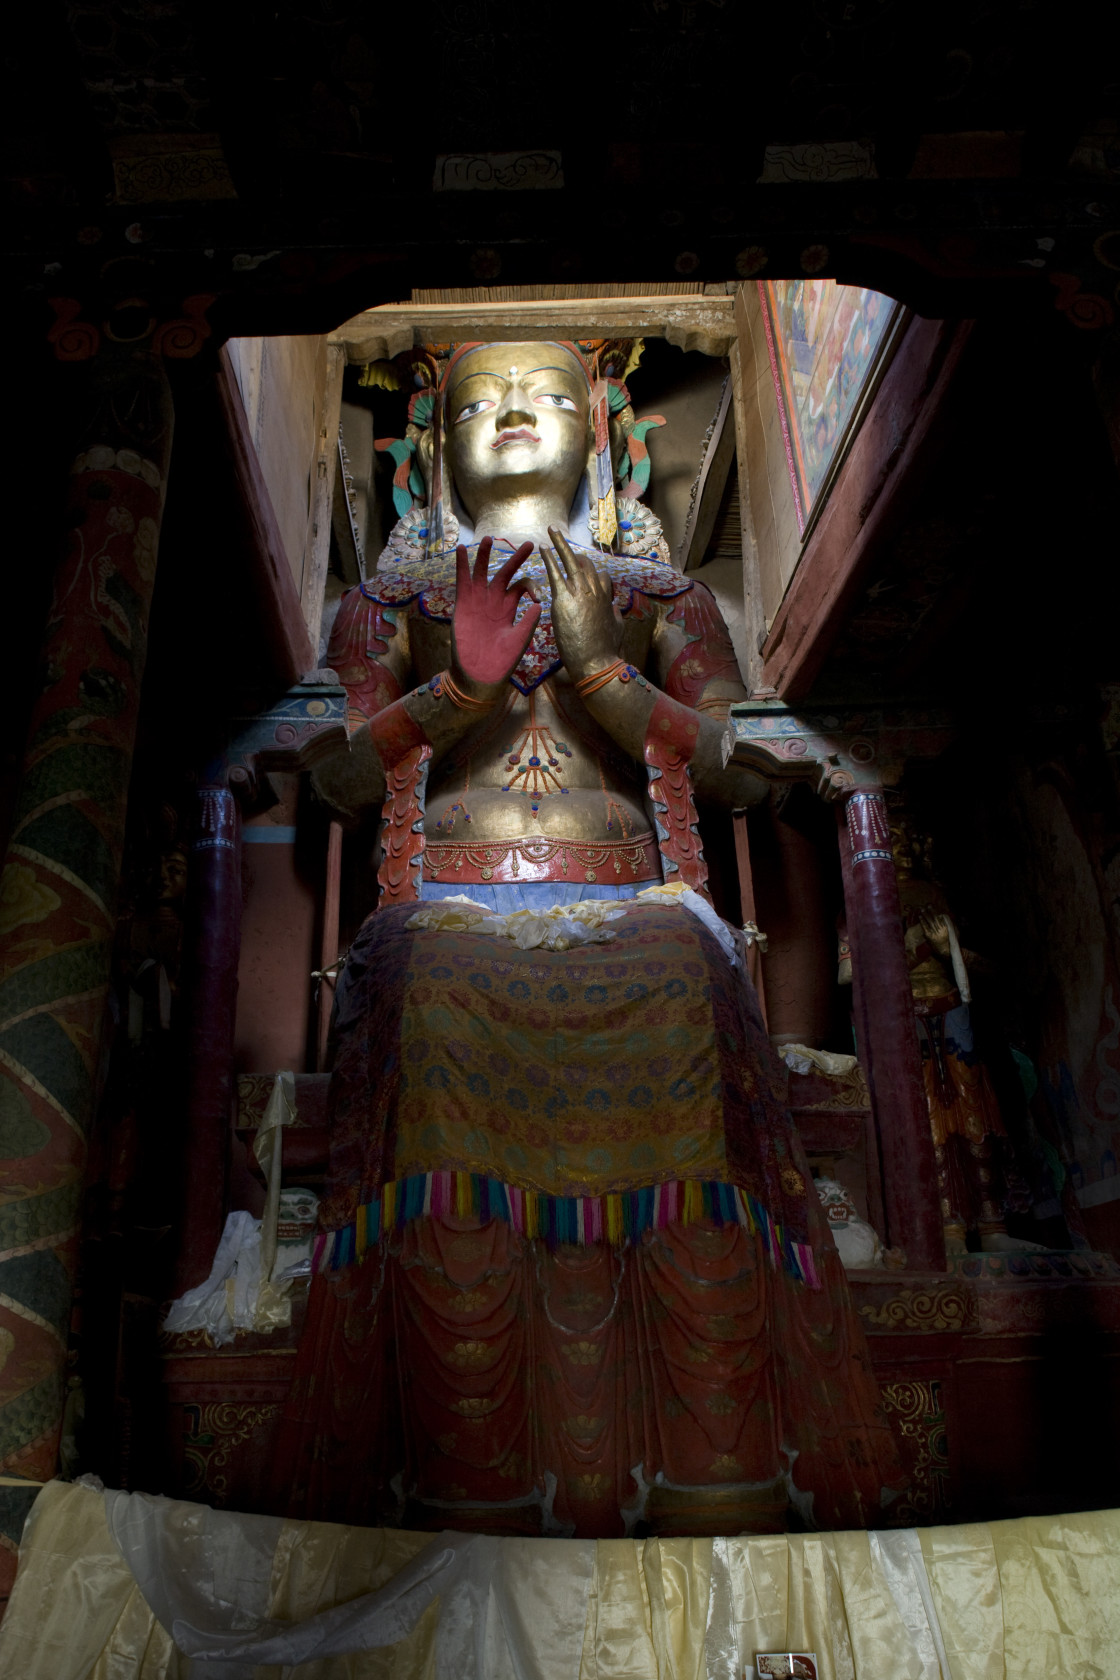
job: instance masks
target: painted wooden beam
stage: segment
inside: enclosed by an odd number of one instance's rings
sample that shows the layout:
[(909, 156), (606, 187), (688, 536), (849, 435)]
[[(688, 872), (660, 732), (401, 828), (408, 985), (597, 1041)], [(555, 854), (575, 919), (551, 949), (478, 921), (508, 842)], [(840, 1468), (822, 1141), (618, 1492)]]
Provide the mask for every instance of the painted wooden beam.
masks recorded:
[(912, 504), (939, 445), (948, 396), (972, 331), (972, 323), (914, 319), (905, 333), (802, 556), (764, 644), (761, 687), (790, 702), (806, 696), (875, 565)]
[(313, 656), (312, 664), (317, 665), (324, 597), (329, 564), (335, 482), (339, 467), (339, 436), (345, 356), (341, 346), (330, 344), (325, 348), (325, 368), (321, 394), (318, 445), (312, 471), (311, 501), (303, 562), (302, 611)]
[(267, 643), (285, 687), (295, 682), (317, 665), (295, 581), (253, 442), (233, 365), (226, 348), (220, 350), (217, 388), (225, 429), (225, 441), (247, 524), (248, 546)]
[(663, 337), (678, 347), (717, 356), (727, 354), (734, 335), (734, 297), (727, 295), (707, 296), (699, 293), (691, 296), (649, 296), (539, 300), (513, 303), (429, 304), (406, 303), (377, 306), (343, 323), (330, 337), (330, 343), (344, 346), (352, 364), (391, 358), (416, 344), (464, 341), (496, 342), (505, 340)]
[(746, 663), (742, 674), (749, 691), (754, 692), (762, 687), (762, 664), (761, 649), (766, 635), (765, 612), (759, 552), (754, 511), (752, 506), (748, 434), (741, 331), (742, 303), (738, 293), (736, 299), (736, 336), (729, 353), (729, 364), (735, 439), (735, 465), (739, 490), (740, 528), (743, 562), (743, 597), (746, 649)]

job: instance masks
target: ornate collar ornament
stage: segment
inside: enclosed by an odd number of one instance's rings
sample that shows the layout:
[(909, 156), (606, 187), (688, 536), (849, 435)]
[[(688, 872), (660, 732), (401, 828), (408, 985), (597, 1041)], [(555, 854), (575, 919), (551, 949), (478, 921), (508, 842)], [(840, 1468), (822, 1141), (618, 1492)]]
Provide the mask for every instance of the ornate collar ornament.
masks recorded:
[[(410, 553), (393, 547), (393, 538), (381, 558), (376, 576), (360, 586), (364, 596), (385, 606), (398, 608), (416, 600), (422, 615), (436, 622), (450, 623), (454, 609), (456, 568), (454, 538), (437, 554), (430, 553), (419, 534)], [(693, 589), (692, 580), (656, 558), (602, 553), (577, 544), (611, 575), (616, 603), (624, 615), (632, 610), (639, 595), (661, 600), (674, 598)], [(562, 665), (551, 620), (551, 596), (544, 564), (538, 550), (517, 569), (516, 578), (526, 580), (543, 610), (533, 635), (510, 680), (526, 696)], [(498, 538), (493, 544), (490, 565), (491, 574), (507, 560), (515, 545)], [(427, 518), (427, 509), (417, 509), (414, 518)], [(445, 532), (454, 523), (453, 516), (446, 521)], [(640, 510), (647, 519), (654, 518), (644, 509)], [(469, 546), (473, 558), (477, 545)]]

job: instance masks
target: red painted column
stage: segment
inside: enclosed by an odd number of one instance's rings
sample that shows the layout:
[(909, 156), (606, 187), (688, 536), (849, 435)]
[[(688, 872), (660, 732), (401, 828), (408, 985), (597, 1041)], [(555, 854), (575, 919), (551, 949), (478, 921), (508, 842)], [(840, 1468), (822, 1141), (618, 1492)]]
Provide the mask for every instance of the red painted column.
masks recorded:
[(840, 814), (840, 845), (849, 938), (852, 952), (855, 1012), (861, 1062), (868, 1080), (881, 1155), (889, 1242), (905, 1249), (910, 1270), (943, 1270), (946, 1262), (935, 1162), (903, 937), (901, 908), (890, 842), (886, 801), (879, 790), (858, 790), (848, 797)]
[[(0, 1470), (38, 1482), (55, 1475), (63, 1407), (71, 1286), (77, 1251), (88, 1134), (100, 1096), (103, 1053), (111, 1027), (107, 1008), (128, 795), (173, 427), (171, 392), (159, 357), (145, 349), (110, 345), (92, 363), (69, 416), (78, 445), (66, 496), (65, 537), (42, 646), (42, 688), (35, 699), (0, 889)], [(75, 326), (58, 337), (60, 355), (76, 360), (96, 346), (95, 329)], [(4, 627), (9, 640), (30, 631), (9, 620)], [(12, 1555), (0, 1548), (0, 1584)], [(25, 563), (46, 565), (50, 556), (38, 552)]]
[(179, 1295), (207, 1278), (225, 1221), (233, 1084), (234, 1035), (241, 933), (241, 819), (235, 796), (225, 787), (203, 787), (198, 794), (197, 825), (189, 860), (183, 963), (187, 1025), (187, 1127), (181, 1239), (174, 1294)]

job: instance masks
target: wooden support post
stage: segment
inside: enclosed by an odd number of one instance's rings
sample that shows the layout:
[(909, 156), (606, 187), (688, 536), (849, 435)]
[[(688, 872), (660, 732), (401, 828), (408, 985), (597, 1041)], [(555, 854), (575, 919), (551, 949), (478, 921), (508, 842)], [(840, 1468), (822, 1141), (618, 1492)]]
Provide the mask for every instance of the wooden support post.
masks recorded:
[(312, 970), (320, 963), (316, 929), (319, 913), (317, 872), (310, 856), (304, 869), (304, 848), (299, 842), (302, 785), (296, 772), (270, 771), (269, 778), (277, 803), (246, 821), (242, 832), (243, 904), (235, 1058), (237, 1072), (305, 1071), (314, 1065), (315, 1054), (310, 993)]
[(241, 817), (235, 796), (225, 787), (200, 788), (189, 862), (183, 964), (187, 1013), (187, 1102), (181, 1236), (174, 1291), (177, 1296), (207, 1279), (225, 1222), (233, 1085), (234, 1034), (241, 933)]
[(905, 1249), (909, 1269), (939, 1271), (945, 1268), (945, 1250), (935, 1161), (903, 937), (902, 914), (890, 842), (887, 805), (881, 790), (860, 790), (850, 794), (838, 814), (848, 933), (852, 954), (855, 1014), (860, 1060), (867, 1077), (882, 1163), (888, 1241)]
[(753, 870), (758, 917), (767, 936), (766, 968), (768, 1028), (773, 1044), (800, 1043), (818, 1048), (824, 1044), (831, 1024), (833, 979), (835, 971), (835, 940), (827, 912), (821, 859), (813, 839), (787, 820), (772, 799), (769, 807), (758, 807), (754, 819)]
[(759, 552), (752, 511), (746, 403), (752, 393), (744, 389), (742, 333), (743, 327), (741, 302), (737, 297), (735, 315), (736, 335), (731, 345), (729, 356), (732, 411), (735, 439), (735, 467), (739, 488), (740, 529), (743, 563), (743, 594), (747, 664), (742, 673), (747, 689), (754, 692), (762, 681), (762, 660), (761, 649), (767, 633)]
[[(324, 971), (332, 967), (338, 958), (342, 848), (343, 831), (340, 823), (332, 821), (329, 826), (324, 892), (320, 969)], [(318, 1020), (317, 1067), (320, 1072), (326, 1071), (329, 1029), (336, 983), (335, 979), (320, 981)]]
[[(754, 923), (757, 927), (757, 912), (750, 852), (747, 810), (733, 812), (734, 837), (740, 889), (742, 923)], [(761, 952), (757, 942), (748, 947), (748, 973), (757, 993), (764, 1026), (768, 1025), (766, 1001), (762, 970)]]
[(313, 660), (317, 664), (325, 588), (329, 564), (334, 490), (339, 458), (338, 446), (344, 372), (346, 360), (344, 348), (329, 343), (326, 347), (326, 367), (321, 400), (316, 456), (311, 468), (311, 502), (304, 558), (301, 603)]

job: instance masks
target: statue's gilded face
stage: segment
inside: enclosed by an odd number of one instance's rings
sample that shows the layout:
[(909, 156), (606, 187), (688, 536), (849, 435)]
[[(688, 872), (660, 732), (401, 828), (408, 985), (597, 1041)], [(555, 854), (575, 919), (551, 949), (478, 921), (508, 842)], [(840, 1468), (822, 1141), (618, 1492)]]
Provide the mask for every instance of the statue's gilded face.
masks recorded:
[(539, 495), (572, 499), (587, 462), (589, 446), (589, 394), (585, 373), (570, 352), (557, 343), (488, 344), (464, 356), (455, 366), (446, 395), (446, 453), (457, 490), (472, 517), (492, 500)]
[(177, 847), (161, 856), (159, 876), (159, 902), (164, 903), (173, 902), (183, 897), (185, 891), (187, 876), (187, 862), (186, 853)]

